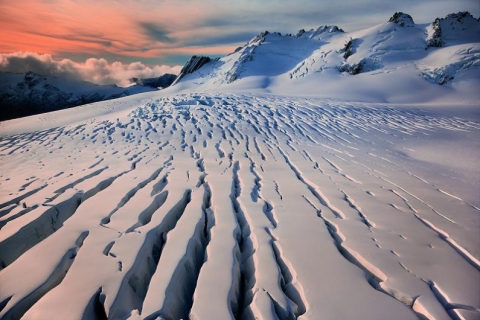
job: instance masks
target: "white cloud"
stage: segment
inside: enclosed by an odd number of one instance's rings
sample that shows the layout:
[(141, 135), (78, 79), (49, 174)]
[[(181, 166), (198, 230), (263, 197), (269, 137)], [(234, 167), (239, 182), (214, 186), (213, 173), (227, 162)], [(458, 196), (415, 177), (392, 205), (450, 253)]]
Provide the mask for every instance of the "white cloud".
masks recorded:
[(167, 73), (179, 74), (182, 66), (171, 66), (163, 65), (147, 66), (140, 62), (135, 62), (128, 64), (117, 62), (109, 63), (106, 59), (89, 58), (83, 63), (78, 63), (68, 59), (57, 60), (48, 54), (41, 54), (29, 52), (17, 52), (6, 54), (0, 54), (0, 72), (25, 73), (29, 71), (48, 76), (64, 77), (87, 81), (98, 84), (116, 84), (120, 86), (126, 86), (130, 84), (129, 79), (134, 77), (143, 78), (157, 77)]

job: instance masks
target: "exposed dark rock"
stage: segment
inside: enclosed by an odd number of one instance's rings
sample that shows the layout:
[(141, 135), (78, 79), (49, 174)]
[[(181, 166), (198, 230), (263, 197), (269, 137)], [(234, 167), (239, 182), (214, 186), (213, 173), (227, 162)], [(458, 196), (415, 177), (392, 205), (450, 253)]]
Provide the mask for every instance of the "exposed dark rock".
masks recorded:
[[(459, 38), (461, 38), (462, 31), (472, 27), (472, 24), (477, 26), (476, 27), (479, 31), (480, 18), (475, 19), (472, 14), (466, 11), (447, 15), (445, 18), (436, 18), (432, 25), (431, 24), (432, 31), (429, 35), (426, 41), (426, 48), (433, 47), (442, 47), (445, 43), (445, 38), (450, 33), (450, 37), (458, 41)], [(480, 39), (478, 36), (477, 39)], [(452, 31), (454, 34), (452, 35)]]
[(362, 59), (357, 63), (351, 63), (353, 64), (344, 63), (339, 67), (339, 71), (342, 72), (347, 72), (352, 75), (356, 75), (360, 73), (368, 72), (376, 70), (382, 67), (382, 66), (379, 62), (379, 61), (374, 58), (368, 57), (366, 57)]
[(338, 52), (340, 53), (344, 53), (343, 55), (344, 59), (346, 59), (355, 53), (354, 45), (355, 41), (355, 39), (350, 38), (349, 41), (346, 42), (344, 48), (343, 48)]
[(433, 32), (430, 38), (427, 39), (426, 48), (432, 47), (442, 47), (443, 43), (442, 36), (442, 31), (439, 18), (436, 18), (432, 25)]
[(395, 14), (390, 18), (388, 22), (392, 22), (397, 24), (401, 27), (413, 27), (415, 24), (412, 17), (408, 14), (401, 12), (395, 12)]
[(225, 78), (227, 83), (230, 83), (238, 79), (241, 72), (241, 68), (246, 62), (253, 61), (254, 59), (255, 46), (251, 46), (246, 48), (245, 49), (242, 53), (237, 61), (235, 61), (234, 65), (231, 70), (229, 70), (226, 74)]
[(196, 71), (206, 64), (213, 60), (209, 57), (205, 56), (199, 56), (193, 55), (187, 62), (182, 69), (180, 73), (173, 83), (171, 84), (174, 85), (180, 81), (185, 75), (190, 74)]
[(471, 13), (467, 11), (462, 11), (464, 12), (453, 13), (446, 16), (447, 17), (441, 20), (453, 19), (460, 23), (466, 18), (474, 18), (472, 14)]
[(262, 32), (256, 36), (251, 40), (247, 43), (247, 45), (255, 43), (258, 44), (262, 44), (265, 40), (267, 35), (271, 34), (270, 33), (269, 31), (266, 31)]
[(339, 71), (343, 73), (343, 72), (347, 72), (352, 75), (356, 75), (362, 72), (363, 71), (363, 67), (362, 62), (361, 62), (350, 65), (351, 64), (344, 64), (340, 66)]
[(309, 31), (305, 31), (304, 29), (299, 30), (295, 36), (296, 37), (309, 38), (313, 38), (320, 35), (325, 33), (329, 33), (344, 32), (344, 30), (334, 25), (326, 25), (324, 26), (320, 26), (319, 28), (315, 29), (310, 29)]
[(318, 28), (316, 32), (317, 34), (326, 32), (330, 33), (341, 32), (343, 33), (345, 31), (337, 26), (333, 25), (325, 25), (327, 26), (323, 26), (319, 28)]
[(441, 85), (442, 85), (448, 82), (449, 81), (454, 79), (454, 76), (450, 75), (446, 75), (444, 76), (439, 80), (438, 84)]
[(298, 31), (296, 35), (296, 37), (301, 37), (306, 31), (303, 29), (302, 29)]
[(176, 75), (167, 73), (159, 77), (153, 78), (134, 78), (130, 79), (131, 82), (138, 85), (143, 86), (154, 88), (161, 88), (163, 89), (168, 87), (174, 82), (177, 77)]

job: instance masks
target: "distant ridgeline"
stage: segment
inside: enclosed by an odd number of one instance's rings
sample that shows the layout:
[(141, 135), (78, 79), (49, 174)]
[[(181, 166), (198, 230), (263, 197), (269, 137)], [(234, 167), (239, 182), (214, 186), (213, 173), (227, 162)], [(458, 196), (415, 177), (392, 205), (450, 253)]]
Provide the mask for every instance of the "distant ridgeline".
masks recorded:
[(136, 78), (130, 79), (133, 85), (126, 88), (119, 87), (115, 85), (97, 85), (92, 83), (70, 79), (43, 76), (32, 72), (25, 73), (27, 74), (0, 73), (0, 121), (33, 115), (36, 114), (59, 110), (95, 102), (117, 98), (143, 92), (158, 90), (158, 88), (165, 88), (171, 85), (177, 76), (169, 73), (157, 78), (140, 79)]
[[(324, 26), (306, 31), (302, 29), (295, 34), (283, 35), (277, 32), (262, 32), (243, 46), (238, 48), (232, 53), (220, 59), (213, 59), (203, 56), (194, 56), (186, 63), (173, 85), (189, 79), (196, 79), (196, 83), (228, 84), (249, 76), (283, 76), (293, 80), (299, 78), (333, 69), (347, 75), (356, 75), (382, 69), (389, 70), (398, 68), (400, 62), (414, 64), (419, 74), (428, 81), (442, 85), (454, 79), (458, 72), (480, 68), (479, 48), (480, 38), (480, 20), (466, 11), (448, 15), (444, 18), (438, 18), (430, 24), (415, 24), (411, 15), (397, 11), (387, 22), (365, 30), (348, 33), (336, 26)], [(453, 52), (444, 52), (448, 57), (441, 59), (434, 54), (439, 49), (456, 46)], [(430, 54), (435, 59), (426, 59)]]

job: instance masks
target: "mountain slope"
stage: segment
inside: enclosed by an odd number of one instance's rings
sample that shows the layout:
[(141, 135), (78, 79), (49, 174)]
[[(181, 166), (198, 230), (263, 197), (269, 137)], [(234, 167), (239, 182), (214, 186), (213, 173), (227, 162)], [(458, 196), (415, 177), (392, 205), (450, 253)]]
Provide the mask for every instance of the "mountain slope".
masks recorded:
[(97, 85), (88, 82), (62, 78), (48, 77), (30, 72), (26, 74), (0, 73), (0, 121), (63, 109), (100, 101), (113, 99), (134, 94), (156, 90), (162, 86), (168, 87), (176, 77), (175, 75), (166, 75), (165, 77), (146, 79), (135, 79), (133, 86), (126, 88), (122, 88), (115, 85)]
[[(472, 87), (472, 81), (480, 85), (480, 21), (467, 13), (462, 13), (450, 15), (431, 24), (415, 24), (412, 16), (402, 13), (397, 13), (387, 22), (365, 30), (347, 33), (335, 26), (323, 26), (311, 31), (300, 30), (296, 35), (284, 35), (266, 32), (260, 34), (245, 45), (229, 55), (218, 60), (209, 61), (197, 69), (177, 80), (178, 84), (189, 81), (202, 88), (226, 86), (244, 88), (275, 88), (289, 92), (302, 91), (308, 81), (314, 84), (323, 83), (316, 89), (326, 97), (335, 97), (340, 96), (335, 92), (353, 92), (354, 97), (361, 96), (363, 90), (372, 92), (377, 100), (382, 98), (386, 92), (391, 92), (393, 96), (386, 100), (394, 102), (431, 100), (432, 95), (441, 99), (450, 95), (453, 90), (472, 100), (478, 97)], [(438, 23), (442, 25), (441, 47), (432, 47), (432, 27)], [(389, 88), (387, 78), (395, 78), (397, 82), (396, 91)], [(412, 94), (413, 88), (425, 88)], [(438, 88), (437, 85), (446, 85), (446, 89)], [(464, 79), (468, 79), (469, 84), (465, 84)]]

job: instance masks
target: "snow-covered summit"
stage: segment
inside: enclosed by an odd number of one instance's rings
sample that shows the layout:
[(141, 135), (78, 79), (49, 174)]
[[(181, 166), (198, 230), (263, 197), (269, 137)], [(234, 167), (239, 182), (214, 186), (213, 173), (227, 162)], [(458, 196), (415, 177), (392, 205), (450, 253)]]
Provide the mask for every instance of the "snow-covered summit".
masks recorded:
[[(331, 96), (332, 92), (330, 85), (351, 91), (360, 90), (372, 90), (375, 95), (386, 92), (397, 92), (401, 102), (406, 97), (411, 97), (412, 91), (440, 97), (446, 94), (446, 90), (437, 88), (431, 85), (448, 85), (451, 89), (458, 90), (464, 95), (473, 95), (475, 91), (469, 80), (469, 85), (465, 85), (465, 78), (480, 84), (480, 79), (478, 70), (480, 58), (479, 20), (468, 13), (452, 14), (431, 24), (416, 24), (411, 15), (397, 11), (388, 21), (364, 30), (352, 32), (345, 32), (337, 26), (323, 26), (307, 31), (303, 29), (293, 34), (282, 34), (275, 32), (263, 32), (232, 53), (218, 60), (206, 61), (198, 68), (176, 81), (177, 85), (188, 82), (196, 85), (210, 87), (221, 87), (225, 85), (256, 88), (284, 87), (302, 91), (305, 87), (304, 82), (308, 81), (310, 86), (322, 83), (316, 92), (325, 92), (325, 96)], [(390, 90), (390, 80), (394, 78), (397, 85), (394, 90)], [(441, 43), (443, 47), (429, 50), (424, 50), (430, 46), (441, 47), (434, 43)], [(416, 96), (411, 99), (416, 100), (420, 97)]]
[(204, 56), (197, 56), (193, 55), (187, 62), (181, 70), (180, 74), (176, 78), (172, 85), (174, 85), (187, 74), (190, 74), (196, 71), (204, 65), (212, 60), (208, 57)]
[(480, 18), (475, 18), (468, 12), (460, 12), (458, 13), (450, 14), (443, 18), (437, 18), (432, 24), (427, 27), (428, 34), (427, 41), (427, 47), (439, 47), (457, 44), (473, 42), (480, 42)]
[(321, 36), (327, 34), (335, 33), (339, 32), (342, 33), (345, 31), (343, 30), (337, 26), (333, 25), (324, 25), (326, 26), (321, 26), (316, 29), (310, 29), (309, 31), (305, 31), (304, 29), (299, 30), (296, 35), (296, 37), (302, 38), (315, 39), (320, 39)]
[(408, 14), (401, 12), (396, 12), (389, 20), (389, 22), (392, 22), (397, 24), (402, 27), (413, 27), (415, 24), (412, 17)]

